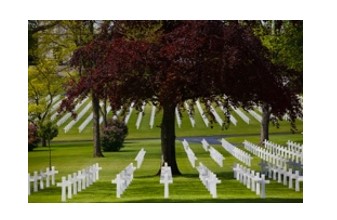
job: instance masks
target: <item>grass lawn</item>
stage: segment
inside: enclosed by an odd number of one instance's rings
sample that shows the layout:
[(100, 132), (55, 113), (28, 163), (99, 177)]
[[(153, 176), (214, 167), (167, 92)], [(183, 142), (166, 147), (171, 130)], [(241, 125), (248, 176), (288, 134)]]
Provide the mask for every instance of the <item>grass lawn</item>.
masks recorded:
[[(69, 203), (106, 202), (110, 203), (117, 202), (159, 202), (186, 202), (190, 203), (195, 202), (199, 203), (208, 202), (228, 202), (232, 203), (241, 202), (252, 202), (256, 203), (263, 202), (303, 202), (303, 193), (301, 184), (301, 192), (296, 192), (272, 180), (266, 187), (267, 199), (262, 199), (233, 178), (232, 168), (234, 163), (239, 162), (219, 145), (212, 145), (225, 156), (223, 169), (220, 167), (210, 158), (209, 153), (205, 152), (199, 143), (194, 143), (190, 142), (190, 146), (195, 153), (199, 161), (201, 162), (214, 172), (222, 182), (217, 186), (218, 195), (218, 199), (212, 199), (211, 196), (199, 179), (197, 170), (192, 168), (190, 164), (180, 141), (176, 141), (176, 149), (178, 166), (183, 175), (178, 177), (174, 177), (173, 184), (169, 185), (170, 195), (170, 199), (163, 199), (164, 187), (159, 182), (159, 176), (155, 176), (159, 169), (160, 161), (160, 139), (145, 140), (129, 139), (125, 142), (125, 147), (120, 152), (104, 153), (105, 158), (92, 158), (92, 146), (90, 141), (58, 141), (53, 143), (52, 148), (52, 163), (60, 173), (56, 177), (56, 182), (61, 182), (61, 177), (75, 172), (97, 162), (103, 168), (100, 173), (100, 178), (97, 182), (67, 201)], [(138, 152), (143, 146), (147, 152), (144, 161), (140, 169), (135, 171), (133, 181), (124, 193), (120, 199), (116, 199), (116, 185), (110, 182), (117, 174), (131, 162), (136, 163), (134, 159)], [(28, 202), (33, 203), (57, 203), (61, 201), (61, 188), (54, 186), (37, 192), (33, 192), (28, 198)], [(48, 150), (40, 147), (28, 153), (28, 172), (32, 173), (36, 170), (45, 169), (48, 165)], [(271, 136), (271, 140), (275, 139), (276, 142), (283, 143), (288, 139), (297, 140), (301, 140), (302, 134), (282, 134), (276, 134)], [(228, 138), (231, 143), (241, 143), (246, 139), (253, 142), (258, 140), (258, 136), (250, 135), (252, 136), (240, 136)], [(259, 170), (258, 164), (260, 160), (254, 157), (251, 169)]]
[[(219, 167), (202, 148), (200, 143), (189, 142), (198, 159), (197, 163), (201, 162), (214, 172), (221, 181), (217, 188), (218, 198), (214, 200), (199, 179), (197, 170), (192, 168), (179, 138), (195, 136), (202, 137), (215, 136), (220, 140), (223, 136), (230, 142), (242, 149), (242, 141), (247, 140), (257, 144), (259, 140), (260, 124), (250, 113), (244, 112), (251, 121), (247, 125), (233, 110), (232, 114), (238, 121), (237, 126), (231, 124), (229, 129), (223, 131), (218, 124), (213, 124), (213, 128), (206, 127), (196, 107), (194, 117), (196, 123), (193, 129), (186, 111), (182, 112), (182, 123), (181, 127), (176, 126), (176, 154), (178, 165), (182, 175), (174, 178), (174, 183), (169, 186), (170, 199), (163, 199), (164, 186), (159, 183), (159, 178), (156, 174), (160, 168), (160, 129), (157, 125), (161, 124), (162, 112), (157, 110), (153, 130), (149, 124), (151, 112), (151, 106), (147, 104), (139, 129), (135, 129), (138, 113), (134, 109), (128, 123), (129, 133), (124, 148), (119, 152), (108, 153), (104, 152), (104, 158), (92, 158), (92, 122), (80, 134), (78, 128), (89, 115), (91, 111), (87, 112), (68, 132), (64, 134), (64, 128), (73, 118), (69, 119), (59, 127), (59, 136), (52, 141), (52, 164), (60, 172), (56, 177), (56, 182), (61, 182), (61, 177), (71, 174), (98, 162), (102, 168), (99, 180), (88, 188), (74, 196), (66, 202), (73, 203), (83, 203), (144, 202), (184, 202), (188, 203), (195, 202), (228, 202), (232, 203), (239, 202), (303, 202), (302, 184), (300, 192), (296, 192), (272, 180), (266, 187), (267, 199), (262, 199), (233, 178), (232, 168), (235, 163), (239, 162), (219, 145), (213, 145), (225, 158), (223, 168)], [(120, 199), (116, 199), (116, 185), (111, 182), (122, 169), (132, 162), (136, 165), (134, 158), (143, 146), (146, 151), (145, 159), (140, 169), (135, 171), (133, 180)], [(299, 120), (297, 124), (298, 131), (295, 135), (290, 133), (290, 127), (288, 122), (281, 122), (280, 128), (270, 127), (270, 141), (285, 145), (287, 139), (303, 143), (303, 122)], [(61, 188), (54, 186), (37, 192), (33, 192), (28, 198), (29, 203), (61, 203)], [(49, 165), (47, 148), (39, 147), (32, 152), (28, 152), (28, 173), (44, 169)], [(257, 165), (260, 161), (257, 157), (254, 157), (251, 168), (257, 171), (261, 168)], [(215, 109), (222, 118), (224, 113), (216, 106)], [(77, 111), (81, 111), (90, 101), (86, 101)], [(113, 116), (110, 111), (109, 117)], [(57, 120), (63, 116), (59, 116)]]

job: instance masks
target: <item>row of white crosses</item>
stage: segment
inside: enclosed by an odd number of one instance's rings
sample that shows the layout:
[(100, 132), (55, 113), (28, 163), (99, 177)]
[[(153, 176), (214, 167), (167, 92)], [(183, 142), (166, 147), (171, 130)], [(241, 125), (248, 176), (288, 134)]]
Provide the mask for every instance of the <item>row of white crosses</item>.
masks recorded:
[[(265, 140), (264, 142), (265, 148), (273, 153), (273, 154), (278, 155), (286, 159), (289, 159), (294, 161), (297, 163), (303, 163), (303, 151), (299, 150), (299, 148), (295, 147), (289, 147), (287, 148), (272, 142)], [(289, 146), (294, 146), (293, 142), (288, 141), (288, 147), (290, 142), (292, 144)], [(298, 144), (297, 145), (298, 147)]]
[[(88, 124), (92, 121), (93, 117), (93, 113), (91, 112), (90, 114), (82, 123), (78, 128), (80, 134), (85, 128), (86, 128)], [(110, 109), (111, 111), (111, 106), (108, 106), (106, 109), (106, 113), (109, 113)], [(103, 121), (103, 116), (100, 116), (99, 123), (100, 125)], [(100, 103), (101, 108), (103, 104), (104, 103)]]
[(288, 140), (287, 143), (287, 145), (288, 149), (293, 150), (291, 151), (295, 152), (303, 153), (303, 146), (298, 143)]
[(80, 134), (91, 121), (92, 121), (93, 117), (93, 113), (89, 113), (91, 114), (86, 118), (84, 122), (82, 122), (82, 123), (78, 128)]
[(62, 101), (63, 100), (58, 100), (60, 99), (60, 95), (56, 96), (53, 100), (53, 106), (51, 108), (51, 112), (52, 112), (56, 111), (59, 107)]
[(141, 109), (143, 110), (138, 113), (138, 117), (136, 122), (136, 126), (137, 130), (139, 129), (141, 121), (142, 121), (143, 116), (145, 108), (146, 103), (144, 101), (142, 106)]
[(128, 187), (132, 181), (133, 179), (133, 174), (136, 169), (137, 168), (133, 166), (133, 163), (130, 163), (128, 166), (119, 173), (117, 174), (115, 179), (113, 179), (111, 183), (116, 184), (116, 197), (118, 198), (122, 197), (121, 196)]
[[(66, 113), (63, 117), (58, 120), (57, 125), (58, 126), (60, 126), (71, 117), (72, 113)], [(86, 98), (76, 105), (74, 111), (77, 111), (86, 101), (87, 103), (88, 97)]]
[(265, 175), (263, 173), (260, 177), (260, 173), (258, 172), (255, 173), (255, 171), (242, 165), (238, 164), (237, 164), (233, 167), (234, 177), (235, 179), (239, 181), (249, 189), (251, 189), (251, 191), (256, 192), (256, 195), (260, 195), (261, 198), (266, 198), (265, 185), (270, 183), (270, 181), (265, 179)]
[[(46, 172), (44, 172), (41, 170), (40, 172), (36, 171), (34, 171), (34, 175), (32, 177), (29, 172), (28, 175), (28, 195), (32, 194), (31, 193), (31, 183), (33, 183), (33, 191), (36, 192), (37, 192), (40, 187), (40, 190), (44, 189), (44, 179), (46, 183), (46, 188), (50, 187), (52, 185), (55, 185), (55, 176), (58, 172), (53, 165), (51, 169), (48, 167), (46, 168)], [(51, 181), (51, 185), (50, 184)]]
[[(237, 120), (231, 113), (230, 118), (231, 123), (235, 125), (236, 127), (237, 123)], [(224, 107), (220, 101), (218, 101), (218, 103), (220, 107), (221, 110), (225, 113), (226, 113), (226, 111)]]
[[(75, 119), (70, 122), (65, 126), (64, 131), (66, 133), (78, 122), (89, 109), (92, 106), (90, 102), (78, 115), (76, 119)], [(80, 134), (93, 119), (93, 113), (90, 113), (88, 117), (84, 120), (78, 128)], [(206, 126), (208, 127), (209, 121), (204, 112), (199, 101), (196, 101), (196, 104), (199, 111)], [(136, 122), (136, 128), (139, 129), (145, 108), (146, 104), (144, 101), (142, 108), (142, 112), (139, 112)], [(149, 124), (151, 129), (153, 128), (154, 124), (156, 111), (156, 107), (152, 105), (150, 120)], [(194, 118), (188, 105), (185, 101), (185, 108), (187, 109), (189, 118), (192, 126), (194, 128), (196, 123)], [(219, 115), (216, 111), (212, 105), (211, 108), (211, 112), (215, 117), (220, 126), (222, 127), (223, 121)], [(134, 106), (134, 102), (132, 102), (129, 108), (128, 113), (123, 121), (127, 124), (131, 116)], [(71, 113), (66, 113), (57, 123), (57, 125), (60, 126), (64, 123), (71, 117)], [(182, 126), (182, 121), (178, 110), (176, 107), (175, 111), (178, 128)], [(82, 103), (77, 104), (74, 110), (78, 110), (87, 100), (87, 98), (81, 102)], [(230, 114), (230, 121), (235, 125), (237, 125), (237, 120)], [(102, 115), (99, 120), (100, 124), (104, 121)], [(55, 113), (52, 117), (53, 121), (55, 119), (58, 113)], [(112, 107), (108, 106), (106, 111), (109, 112)], [(223, 105), (221, 107), (224, 112)], [(102, 102), (101, 105), (102, 107)]]
[(119, 173), (117, 174), (115, 180), (114, 178), (111, 183), (116, 184), (116, 197), (119, 198), (120, 198), (123, 193), (127, 188), (129, 186), (133, 179), (133, 174), (135, 170), (140, 168), (143, 162), (146, 152), (143, 147), (138, 153), (135, 158), (135, 161), (137, 161), (137, 167), (134, 167), (132, 162), (124, 169)]
[(215, 149), (211, 146), (209, 144), (205, 139), (202, 139), (201, 144), (202, 142), (202, 146), (205, 151), (209, 151), (210, 155), (211, 158), (221, 167), (223, 167), (223, 160), (225, 159), (222, 154)]
[(199, 161), (199, 166), (196, 167), (199, 173), (199, 178), (203, 184), (210, 193), (212, 197), (213, 198), (217, 198), (217, 184), (222, 183), (220, 182), (222, 181), (217, 178), (215, 173), (214, 173), (205, 166), (200, 162)]
[(185, 101), (184, 105), (185, 104), (186, 111), (187, 110), (190, 121), (192, 127), (195, 127), (195, 120), (192, 114), (192, 109), (191, 111), (190, 107), (186, 101)]
[(164, 166), (161, 167), (160, 182), (160, 184), (164, 184), (164, 198), (169, 198), (169, 184), (172, 184), (173, 182), (171, 167), (170, 167), (165, 161)]
[(143, 162), (146, 152), (143, 147), (138, 153), (136, 157), (135, 156), (135, 161), (137, 161), (137, 168), (138, 170), (141, 166)]
[(177, 123), (179, 128), (181, 127), (182, 122), (180, 116), (180, 114), (177, 106), (175, 109), (175, 114)]
[(212, 105), (210, 105), (210, 110), (214, 117), (217, 122), (220, 126), (221, 128), (223, 125), (223, 121), (222, 119), (216, 111)]
[[(295, 182), (295, 191), (300, 191), (300, 182), (303, 181), (303, 176), (300, 175), (300, 171), (295, 169), (294, 173), (292, 168), (287, 169), (289, 162), (284, 158), (267, 151), (267, 150), (260, 147), (249, 142), (245, 140), (243, 143), (245, 148), (246, 149), (263, 160), (260, 164), (261, 166), (261, 171), (265, 173), (267, 172), (269, 178), (273, 178), (273, 180), (277, 180), (278, 184), (283, 182), (284, 185), (287, 185), (287, 180), (289, 180), (289, 188), (293, 188), (293, 179)], [(283, 181), (282, 182), (282, 177), (283, 177)]]
[(288, 160), (284, 158), (279, 155), (277, 155), (268, 150), (258, 146), (245, 140), (243, 143), (244, 144), (244, 148), (250, 152), (263, 160), (268, 162), (278, 167), (285, 168), (287, 167), (287, 164)]
[[(57, 105), (54, 104), (56, 104), (57, 103), (55, 103), (58, 99), (59, 101), (60, 95), (58, 95), (54, 97), (53, 100), (54, 105), (52, 106), (50, 113), (52, 113), (58, 108), (61, 103), (62, 102), (58, 102)], [(51, 117), (51, 121), (54, 121), (58, 114), (58, 112), (55, 112)], [(49, 102), (50, 98), (50, 96), (48, 96), (45, 98), (46, 102)], [(55, 105), (55, 107), (53, 106)]]
[(203, 149), (207, 152), (209, 147), (210, 147), (209, 143), (203, 138), (201, 141)]
[(222, 154), (215, 149), (211, 146), (209, 147), (210, 157), (221, 167), (223, 167), (223, 160), (225, 159)]
[(128, 122), (132, 113), (134, 104), (136, 103), (134, 102), (132, 102), (129, 108), (129, 111), (124, 120), (124, 123), (127, 125)]
[(252, 110), (248, 110), (248, 111), (255, 119), (261, 123), (262, 121), (262, 116), (258, 114), (254, 111)]
[(64, 128), (64, 133), (66, 133), (81, 119), (86, 113), (87, 112), (88, 112), (92, 105), (92, 102), (91, 102), (87, 104), (84, 109), (82, 109), (80, 113), (77, 115), (76, 119), (74, 119), (67, 124)]
[(295, 180), (295, 191), (300, 191), (300, 182), (303, 182), (303, 176), (300, 175), (300, 171), (296, 169), (294, 173), (291, 167), (287, 171), (287, 168), (283, 167), (279, 167), (275, 165), (262, 161), (260, 164), (261, 168), (261, 172), (267, 173), (268, 177), (269, 178), (275, 180), (279, 183), (283, 183), (284, 186), (288, 185), (289, 189), (293, 189), (293, 183)]
[(156, 106), (153, 105), (151, 110), (150, 123), (149, 123), (151, 130), (153, 128), (154, 124), (155, 117), (156, 111)]
[(250, 167), (251, 165), (252, 156), (248, 153), (236, 147), (227, 141), (223, 138), (222, 137), (221, 144), (222, 142), (222, 147), (226, 150), (237, 159), (245, 164)]
[(204, 112), (198, 99), (196, 102), (195, 102), (201, 116), (206, 126), (207, 128), (209, 124), (209, 121)]
[(250, 123), (250, 121), (249, 117), (247, 117), (240, 109), (233, 107), (235, 106), (230, 105), (231, 107), (236, 113), (237, 114), (241, 117), (242, 120), (248, 124)]
[(68, 199), (72, 199), (72, 195), (75, 195), (88, 187), (98, 180), (99, 180), (99, 171), (103, 168), (99, 167), (99, 163), (96, 163), (86, 168), (73, 173), (74, 174), (68, 174), (68, 176), (67, 177), (63, 176), (61, 182), (57, 183), (57, 187), (61, 187), (61, 200), (62, 202), (66, 202), (68, 197)]
[(190, 162), (192, 167), (195, 168), (195, 161), (196, 163), (197, 158), (192, 150), (189, 146), (188, 142), (184, 139), (182, 142), (184, 149)]

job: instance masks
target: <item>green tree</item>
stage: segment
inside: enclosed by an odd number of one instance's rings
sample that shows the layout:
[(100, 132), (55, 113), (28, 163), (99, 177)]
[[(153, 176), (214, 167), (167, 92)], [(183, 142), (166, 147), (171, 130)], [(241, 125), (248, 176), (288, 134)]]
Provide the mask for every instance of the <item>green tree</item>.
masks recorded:
[[(287, 67), (288, 71), (284, 71), (280, 72), (284, 84), (297, 94), (302, 96), (303, 90), (303, 21), (280, 21), (271, 20), (265, 21), (257, 22), (255, 26), (255, 32), (257, 36), (259, 36), (263, 44), (270, 52), (270, 59), (274, 64)], [(262, 117), (260, 141), (262, 144), (264, 140), (269, 140), (269, 124), (271, 120), (278, 127), (278, 119), (275, 117), (271, 117), (272, 107), (267, 103), (261, 103), (262, 111)], [(296, 127), (293, 120), (290, 120), (293, 133), (296, 129)], [(301, 112), (297, 116), (302, 117)]]
[[(43, 124), (46, 118), (50, 118), (50, 112), (55, 96), (64, 93), (63, 86), (64, 82), (71, 80), (76, 81), (78, 77), (86, 74), (85, 68), (80, 68), (76, 71), (71, 70), (68, 65), (69, 58), (74, 50), (86, 44), (93, 39), (94, 33), (94, 26), (98, 26), (97, 22), (91, 21), (29, 21), (28, 25), (29, 27), (28, 35), (29, 47), (29, 63), (35, 66), (29, 66), (29, 120), (37, 124)], [(100, 108), (99, 101), (94, 93), (90, 92), (88, 95), (92, 97), (94, 133), (93, 135), (94, 145), (94, 156), (103, 156), (100, 147), (100, 138), (99, 118)], [(106, 122), (106, 112), (102, 110), (104, 118), (104, 122)], [(47, 143), (42, 139), (43, 147)], [(46, 96), (50, 98), (45, 99)]]
[[(41, 58), (37, 65), (28, 67), (28, 118), (30, 122), (35, 124), (38, 126), (49, 120), (51, 115), (50, 115), (55, 96), (62, 93), (63, 89), (62, 86), (64, 81), (64, 77), (60, 76), (57, 69), (58, 65), (57, 62), (50, 60), (42, 60)], [(46, 140), (42, 137), (42, 146), (46, 146)]]

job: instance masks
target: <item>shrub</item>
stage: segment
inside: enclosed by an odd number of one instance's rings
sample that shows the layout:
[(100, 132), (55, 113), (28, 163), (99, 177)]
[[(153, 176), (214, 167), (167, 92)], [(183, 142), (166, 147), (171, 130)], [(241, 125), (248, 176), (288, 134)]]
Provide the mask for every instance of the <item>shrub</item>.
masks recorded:
[(35, 147), (36, 149), (38, 142), (39, 144), (40, 138), (38, 136), (38, 129), (36, 125), (32, 123), (29, 123), (28, 126), (28, 151), (32, 151)]
[(53, 122), (49, 121), (48, 121), (44, 123), (39, 125), (38, 133), (39, 137), (47, 142), (50, 148), (50, 141), (55, 137), (57, 137), (58, 133), (58, 128)]
[(126, 137), (128, 133), (128, 129), (124, 122), (121, 122), (117, 120), (109, 120), (106, 126), (102, 128), (102, 136), (101, 140), (102, 148), (105, 152), (116, 152), (120, 150), (120, 149), (124, 147), (123, 144)]

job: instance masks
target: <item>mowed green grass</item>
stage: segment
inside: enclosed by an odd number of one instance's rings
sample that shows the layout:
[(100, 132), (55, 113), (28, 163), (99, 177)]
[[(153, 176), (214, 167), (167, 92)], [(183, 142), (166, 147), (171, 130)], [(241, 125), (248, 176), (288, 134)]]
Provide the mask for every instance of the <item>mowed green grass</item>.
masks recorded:
[[(200, 143), (189, 143), (198, 158), (197, 165), (200, 161), (216, 174), (222, 183), (218, 185), (218, 198), (213, 199), (198, 177), (198, 172), (190, 164), (180, 141), (176, 140), (176, 152), (178, 167), (183, 175), (174, 177), (174, 183), (170, 185), (170, 199), (164, 199), (164, 186), (158, 182), (160, 177), (156, 175), (160, 168), (160, 125), (162, 117), (162, 111), (157, 111), (153, 129), (150, 129), (151, 104), (146, 106), (139, 129), (136, 129), (136, 122), (139, 113), (133, 109), (128, 125), (129, 131), (124, 148), (119, 152), (104, 152), (104, 158), (92, 158), (92, 122), (80, 134), (78, 128), (91, 112), (90, 110), (80, 119), (68, 133), (64, 133), (63, 129), (73, 119), (69, 118), (59, 129), (59, 136), (52, 141), (52, 164), (59, 172), (55, 181), (60, 182), (62, 176), (66, 176), (97, 162), (103, 168), (100, 173), (100, 179), (88, 188), (69, 199), (68, 203), (135, 202), (246, 202), (303, 202), (303, 193), (301, 184), (301, 192), (296, 192), (272, 180), (266, 187), (267, 199), (262, 199), (233, 178), (232, 166), (239, 162), (234, 158), (218, 144), (213, 146), (224, 155), (225, 159), (223, 168), (219, 167), (202, 148)], [(243, 112), (250, 118), (250, 124), (246, 124), (233, 110), (232, 114), (238, 121), (237, 127), (231, 124), (228, 130), (223, 130), (217, 123), (213, 123), (213, 128), (206, 127), (198, 110), (195, 108), (194, 118), (196, 122), (195, 128), (191, 126), (190, 120), (186, 111), (182, 112), (182, 124), (180, 128), (175, 121), (176, 138), (200, 136), (199, 137), (217, 136), (219, 140), (224, 137), (229, 141), (242, 149), (242, 141), (248, 140), (254, 143), (259, 143), (260, 123), (247, 112)], [(135, 171), (133, 181), (120, 199), (116, 199), (116, 185), (111, 183), (118, 173), (130, 163), (137, 164), (134, 159), (138, 152), (143, 146), (146, 151), (145, 159), (141, 168)], [(303, 122), (298, 119), (297, 124), (298, 131), (293, 135), (290, 131), (290, 124), (285, 121), (280, 122), (280, 129), (270, 125), (270, 140), (283, 145), (289, 140), (303, 143)], [(39, 147), (32, 152), (28, 152), (28, 172), (32, 173), (46, 168), (49, 164), (48, 149)], [(61, 188), (54, 186), (38, 192), (33, 192), (28, 198), (28, 202), (47, 203), (56, 203), (61, 202)], [(254, 156), (251, 168), (257, 171), (261, 168), (257, 164), (261, 161)], [(223, 112), (213, 104), (220, 117), (224, 117)], [(88, 101), (79, 108), (78, 113), (90, 102)], [(109, 117), (113, 116), (110, 111)]]
[[(232, 166), (239, 161), (234, 158), (218, 144), (213, 146), (225, 156), (224, 165), (221, 169), (210, 157), (209, 153), (204, 151), (200, 143), (190, 143), (190, 146), (195, 153), (198, 159), (197, 163), (201, 162), (214, 172), (222, 182), (217, 186), (218, 198), (212, 199), (209, 193), (198, 178), (198, 172), (190, 164), (180, 141), (176, 141), (176, 150), (177, 162), (182, 175), (173, 178), (173, 184), (169, 185), (170, 195), (170, 199), (163, 199), (164, 187), (159, 182), (159, 176), (156, 175), (160, 167), (160, 139), (155, 140), (127, 140), (123, 149), (119, 152), (104, 153), (105, 158), (92, 158), (92, 143), (87, 141), (77, 142), (60, 141), (52, 144), (52, 164), (60, 172), (56, 177), (56, 182), (60, 182), (62, 176), (66, 176), (95, 163), (99, 163), (102, 168), (99, 180), (88, 188), (67, 200), (68, 203), (119, 202), (184, 202), (192, 203), (193, 202), (232, 202), (303, 202), (303, 193), (301, 184), (301, 192), (296, 192), (272, 180), (266, 187), (267, 199), (262, 199), (233, 178)], [(143, 146), (146, 151), (145, 159), (140, 169), (137, 169), (134, 174), (134, 179), (120, 199), (116, 199), (116, 185), (110, 182), (117, 174), (130, 163), (136, 164), (134, 159), (138, 152)], [(28, 202), (33, 203), (56, 203), (61, 202), (61, 188), (54, 186), (37, 192), (33, 192), (28, 198)], [(36, 170), (45, 169), (48, 165), (48, 150), (40, 147), (28, 153), (28, 162), (29, 160), (28, 172), (32, 173)], [(297, 140), (301, 138), (302, 134), (288, 135), (279, 135), (272, 135), (271, 139), (276, 138), (280, 144), (292, 137)], [(232, 142), (242, 143), (245, 139), (253, 141), (257, 138), (253, 136), (246, 137), (236, 137), (228, 140)], [(254, 157), (251, 169), (259, 170), (258, 164), (260, 160)]]

